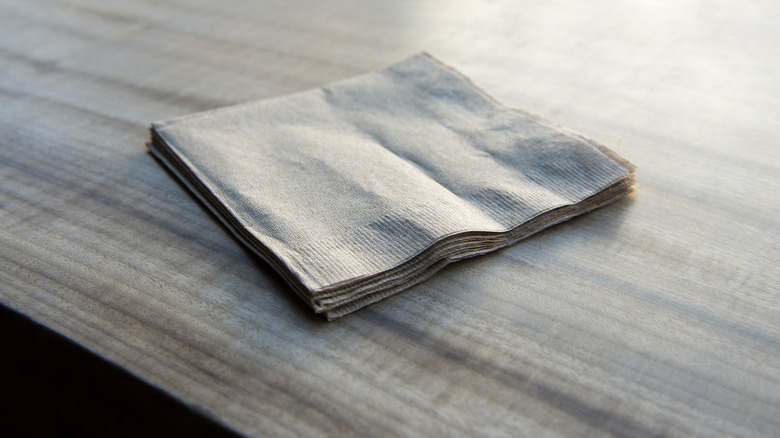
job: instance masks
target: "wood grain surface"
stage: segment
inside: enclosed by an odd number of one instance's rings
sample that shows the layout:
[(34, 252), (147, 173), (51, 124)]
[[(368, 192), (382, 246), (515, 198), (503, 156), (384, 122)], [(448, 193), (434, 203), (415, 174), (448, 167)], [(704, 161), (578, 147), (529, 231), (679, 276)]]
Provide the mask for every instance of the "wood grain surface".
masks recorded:
[[(772, 2), (686, 1), (426, 1), (136, 1), (1, 1), (0, 6), (0, 302), (37, 320), (243, 434), (282, 436), (568, 436), (591, 435), (644, 436), (773, 436), (780, 430), (780, 59), (780, 6)], [(330, 324), (309, 312), (265, 263), (248, 253), (145, 149), (150, 121), (303, 90), (378, 69), (425, 49), (454, 66), (504, 103), (537, 113), (602, 142), (638, 165), (639, 192), (616, 204), (555, 227), (504, 251), (452, 265), (424, 284)]]

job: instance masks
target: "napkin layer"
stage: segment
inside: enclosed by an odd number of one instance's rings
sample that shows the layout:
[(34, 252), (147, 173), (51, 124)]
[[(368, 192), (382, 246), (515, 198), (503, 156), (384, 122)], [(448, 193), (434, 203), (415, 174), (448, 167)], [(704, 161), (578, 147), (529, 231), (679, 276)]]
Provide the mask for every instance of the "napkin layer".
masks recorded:
[(333, 319), (410, 287), (430, 277), (447, 263), (502, 248), (546, 227), (614, 201), (632, 190), (634, 166), (602, 145), (532, 115), (498, 103), (456, 71), (426, 54), (421, 54), (379, 71), (297, 94), (229, 107), (154, 123), (150, 148), (244, 243), (274, 267), (298, 294), (315, 310)]

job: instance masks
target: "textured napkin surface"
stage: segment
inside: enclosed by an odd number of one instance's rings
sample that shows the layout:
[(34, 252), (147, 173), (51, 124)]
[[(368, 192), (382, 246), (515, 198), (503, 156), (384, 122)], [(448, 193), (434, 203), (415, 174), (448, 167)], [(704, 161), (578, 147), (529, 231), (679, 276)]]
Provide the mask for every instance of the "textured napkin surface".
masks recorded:
[[(309, 91), (173, 119), (153, 124), (151, 148), (241, 239), (276, 268), (293, 288), (319, 312), (388, 289), (393, 294), (430, 276), (449, 261), (482, 253), (511, 243), (543, 227), (604, 204), (627, 193), (633, 181), (633, 166), (601, 145), (524, 112), (501, 105), (459, 73), (424, 53), (379, 71)], [(382, 293), (358, 305), (347, 306), (335, 317), (387, 295)], [(523, 224), (540, 217), (533, 229), (521, 230)]]

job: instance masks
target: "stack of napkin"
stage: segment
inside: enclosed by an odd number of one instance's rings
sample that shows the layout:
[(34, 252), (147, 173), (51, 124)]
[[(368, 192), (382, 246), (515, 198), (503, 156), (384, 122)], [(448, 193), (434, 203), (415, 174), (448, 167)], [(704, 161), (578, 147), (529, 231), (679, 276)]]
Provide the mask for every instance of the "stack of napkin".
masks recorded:
[(633, 189), (634, 166), (598, 143), (528, 113), (501, 105), (456, 71), (427, 54), (420, 54), (382, 70), (309, 91), (153, 123), (150, 151), (177, 175), (245, 244), (275, 268), (295, 292), (317, 312), (332, 320), (424, 281), (448, 263), (503, 248), (549, 226), (615, 201)]

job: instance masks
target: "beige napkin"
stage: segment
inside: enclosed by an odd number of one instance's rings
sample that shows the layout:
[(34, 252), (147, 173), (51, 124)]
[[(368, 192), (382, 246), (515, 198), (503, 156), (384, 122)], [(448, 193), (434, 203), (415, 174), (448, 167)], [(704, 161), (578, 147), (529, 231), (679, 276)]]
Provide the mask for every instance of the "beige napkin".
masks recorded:
[(150, 148), (244, 243), (274, 267), (297, 294), (315, 310), (333, 319), (418, 284), (452, 261), (489, 252), (511, 244), (546, 227), (614, 201), (632, 190), (634, 166), (602, 145), (525, 112), (501, 105), (456, 71), (427, 54), (419, 54), (385, 69), (320, 88), (283, 97), (248, 103), (154, 123)]

